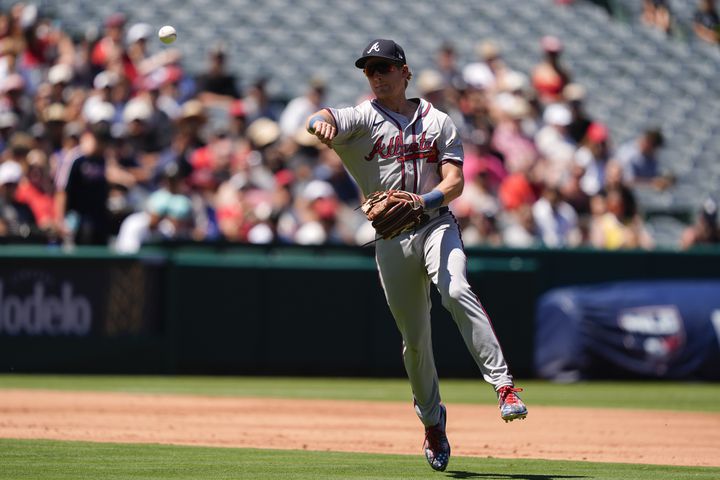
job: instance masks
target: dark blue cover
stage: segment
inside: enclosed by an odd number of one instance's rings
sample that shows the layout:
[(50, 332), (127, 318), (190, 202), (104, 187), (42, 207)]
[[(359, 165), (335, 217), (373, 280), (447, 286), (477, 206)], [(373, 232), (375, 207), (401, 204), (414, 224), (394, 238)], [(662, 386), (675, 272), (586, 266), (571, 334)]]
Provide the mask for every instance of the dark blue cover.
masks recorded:
[(680, 379), (720, 379), (720, 281), (665, 281), (621, 282), (589, 286), (554, 289), (540, 297), (536, 311), (535, 370), (540, 377), (558, 380), (569, 380), (587, 378), (657, 378)]

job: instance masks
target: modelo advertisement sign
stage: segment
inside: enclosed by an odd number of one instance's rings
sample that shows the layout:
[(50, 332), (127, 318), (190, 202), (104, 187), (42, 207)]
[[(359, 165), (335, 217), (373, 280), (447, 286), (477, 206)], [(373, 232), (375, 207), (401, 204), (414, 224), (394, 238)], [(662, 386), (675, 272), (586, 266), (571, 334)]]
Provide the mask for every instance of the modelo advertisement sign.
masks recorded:
[(587, 378), (626, 378), (720, 379), (720, 281), (687, 281), (620, 282), (590, 286), (562, 288), (549, 291), (538, 300), (536, 315), (535, 368), (539, 376), (556, 380), (571, 380)]
[(0, 267), (0, 337), (108, 337), (158, 334), (160, 327), (158, 310), (160, 306), (158, 272), (138, 262), (120, 264), (104, 264), (72, 266), (45, 266), (41, 268), (23, 268), (6, 265)]
[(0, 280), (0, 334), (15, 335), (65, 335), (86, 336), (90, 334), (93, 323), (93, 307), (87, 295), (79, 294), (74, 291), (74, 285), (69, 281), (57, 281), (53, 279), (46, 281), (36, 279), (30, 286), (30, 292), (23, 288), (18, 288), (10, 282), (11, 287), (7, 288), (4, 281)]

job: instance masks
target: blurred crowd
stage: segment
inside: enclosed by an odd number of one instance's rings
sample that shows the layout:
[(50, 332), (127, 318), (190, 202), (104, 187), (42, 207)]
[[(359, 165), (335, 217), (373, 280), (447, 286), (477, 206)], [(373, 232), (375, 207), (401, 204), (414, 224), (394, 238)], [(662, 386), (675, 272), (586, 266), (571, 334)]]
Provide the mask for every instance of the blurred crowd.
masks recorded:
[[(122, 13), (107, 17), (99, 31), (72, 36), (58, 28), (32, 4), (18, 4), (0, 16), (0, 239), (10, 242), (110, 245), (119, 252), (133, 253), (144, 244), (170, 241), (363, 245), (374, 239), (373, 229), (357, 208), (362, 198), (336, 155), (303, 130), (306, 117), (325, 105), (326, 86), (321, 79), (312, 79), (301, 96), (284, 102), (269, 95), (265, 78), (243, 87), (229, 65), (228, 52), (220, 43), (211, 49), (201, 75), (193, 76), (184, 70), (180, 53), (171, 47), (152, 54), (147, 44), (155, 39), (155, 29), (144, 23), (130, 23)], [(663, 145), (662, 131), (650, 127), (626, 145), (613, 145), (608, 126), (590, 117), (584, 107), (587, 93), (563, 61), (563, 44), (560, 38), (543, 37), (537, 46), (544, 58), (529, 72), (518, 72), (508, 67), (497, 44), (486, 40), (477, 45), (477, 60), (460, 66), (452, 43), (439, 47), (433, 68), (416, 72), (410, 87), (452, 117), (464, 137), (466, 192), (451, 205), (466, 245), (622, 248), (654, 248), (654, 242), (637, 208), (635, 188), (671, 189), (674, 178), (660, 169), (656, 154)], [(718, 242), (716, 207), (711, 200), (682, 238), (682, 247)]]
[[(717, 9), (716, 0), (697, 0), (692, 20), (692, 29), (695, 37), (701, 41), (714, 45), (720, 45), (720, 16)], [(677, 20), (670, 7), (668, 0), (643, 0), (643, 7), (641, 17), (642, 23), (663, 33), (669, 36), (676, 36), (676, 31), (680, 29)]]

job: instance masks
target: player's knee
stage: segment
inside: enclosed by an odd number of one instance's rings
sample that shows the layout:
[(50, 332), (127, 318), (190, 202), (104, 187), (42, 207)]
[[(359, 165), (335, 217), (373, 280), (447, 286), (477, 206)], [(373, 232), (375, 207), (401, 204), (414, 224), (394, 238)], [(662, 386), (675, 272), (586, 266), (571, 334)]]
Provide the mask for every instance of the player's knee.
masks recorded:
[(450, 282), (441, 292), (444, 305), (445, 304), (454, 302), (458, 302), (468, 293), (469, 289), (469, 285), (465, 284), (461, 282)]
[(429, 330), (423, 330), (411, 333), (405, 333), (403, 336), (403, 346), (406, 352), (413, 354), (418, 354), (424, 352), (431, 344), (431, 338)]

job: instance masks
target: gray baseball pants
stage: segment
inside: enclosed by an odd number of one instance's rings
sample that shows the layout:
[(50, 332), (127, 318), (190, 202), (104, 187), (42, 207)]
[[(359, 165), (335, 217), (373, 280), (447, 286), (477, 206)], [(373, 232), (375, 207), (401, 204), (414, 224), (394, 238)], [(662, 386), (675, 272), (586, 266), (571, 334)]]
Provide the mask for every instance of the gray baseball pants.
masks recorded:
[(456, 221), (450, 213), (444, 213), (432, 219), (415, 231), (404, 233), (392, 240), (379, 240), (376, 245), (376, 260), (387, 301), (403, 339), (403, 360), (411, 385), (417, 413), (424, 426), (432, 426), (440, 421), (440, 397), (438, 377), (434, 360), (431, 338), (431, 310), (430, 287), (432, 281), (441, 295), (443, 305), (450, 313), (458, 327), (466, 345), (486, 381), (496, 388), (514, 383), (491, 323), (480, 302), (471, 289), (466, 277), (466, 257)]

